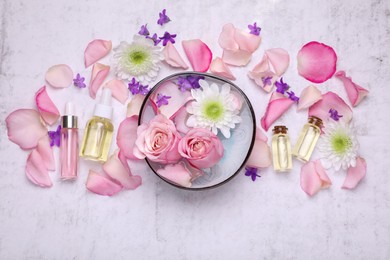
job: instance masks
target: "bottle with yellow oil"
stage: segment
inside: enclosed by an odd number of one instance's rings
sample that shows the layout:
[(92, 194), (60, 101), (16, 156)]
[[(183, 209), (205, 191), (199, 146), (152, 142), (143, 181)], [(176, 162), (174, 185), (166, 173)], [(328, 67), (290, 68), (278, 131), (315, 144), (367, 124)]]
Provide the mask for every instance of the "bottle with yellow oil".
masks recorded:
[(289, 171), (292, 167), (292, 163), (291, 146), (289, 137), (287, 133), (288, 128), (285, 126), (275, 126), (273, 130), (272, 144), (273, 164), (274, 170), (280, 172), (285, 172)]

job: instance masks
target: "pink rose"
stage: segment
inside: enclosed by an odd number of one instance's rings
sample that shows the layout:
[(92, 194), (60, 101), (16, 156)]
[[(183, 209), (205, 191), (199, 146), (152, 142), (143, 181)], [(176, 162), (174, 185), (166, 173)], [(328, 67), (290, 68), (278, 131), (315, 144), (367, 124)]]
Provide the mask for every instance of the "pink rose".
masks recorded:
[(177, 131), (175, 126), (173, 122), (165, 117), (166, 116), (160, 114), (156, 116), (151, 120), (147, 123), (144, 123), (138, 127), (137, 132), (137, 136), (133, 150), (134, 156), (140, 159), (144, 159), (146, 157), (152, 161), (161, 163), (165, 164), (177, 162), (181, 157), (178, 151), (178, 144), (180, 140), (180, 135)]
[(180, 155), (185, 158), (194, 166), (198, 168), (208, 168), (214, 166), (223, 156), (224, 151), (222, 143), (216, 135), (210, 131), (206, 129), (200, 128), (194, 128), (189, 130), (179, 143), (179, 147), (178, 147)]

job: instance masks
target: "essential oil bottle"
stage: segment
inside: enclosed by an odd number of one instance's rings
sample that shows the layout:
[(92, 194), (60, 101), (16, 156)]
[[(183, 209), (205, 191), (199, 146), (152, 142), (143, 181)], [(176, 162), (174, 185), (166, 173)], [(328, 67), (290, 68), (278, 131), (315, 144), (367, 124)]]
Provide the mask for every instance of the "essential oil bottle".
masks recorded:
[(102, 94), (100, 103), (96, 104), (94, 111), (94, 116), (88, 121), (86, 125), (81, 147), (80, 152), (80, 156), (88, 160), (99, 161), (104, 163), (107, 159), (111, 144), (114, 129), (113, 125), (111, 121), (113, 108), (111, 106), (111, 90), (105, 87)]
[(298, 159), (304, 162), (308, 162), (310, 158), (317, 142), (321, 133), (322, 121), (319, 117), (312, 116), (308, 118), (308, 123), (306, 123), (301, 131), (299, 138), (293, 149), (293, 155)]
[(62, 118), (61, 123), (62, 127), (61, 132), (60, 160), (61, 168), (61, 180), (74, 180), (77, 178), (78, 158), (78, 120), (77, 116), (75, 116), (73, 103), (67, 102), (65, 108), (65, 114)]
[(284, 172), (289, 171), (292, 167), (292, 163), (291, 146), (289, 137), (287, 133), (288, 128), (285, 126), (275, 126), (273, 130), (272, 144), (273, 164), (274, 170), (280, 172)]

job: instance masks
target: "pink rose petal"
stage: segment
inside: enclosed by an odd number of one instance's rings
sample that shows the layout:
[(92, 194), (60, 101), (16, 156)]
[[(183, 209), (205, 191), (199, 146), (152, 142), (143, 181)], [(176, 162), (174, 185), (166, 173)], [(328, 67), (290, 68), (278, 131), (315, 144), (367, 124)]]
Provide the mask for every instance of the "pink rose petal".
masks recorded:
[(317, 160), (315, 161), (314, 162), (315, 166), (315, 170), (319, 177), (321, 181), (321, 188), (324, 189), (329, 187), (333, 184), (332, 183), (320, 161), (321, 160)]
[(192, 178), (189, 170), (184, 167), (183, 164), (179, 163), (179, 164), (170, 165), (166, 165), (164, 169), (158, 169), (157, 172), (160, 176), (167, 180), (183, 187), (185, 187), (189, 188), (192, 186), (191, 179)]
[(60, 113), (55, 105), (47, 93), (46, 88), (44, 85), (43, 87), (39, 89), (36, 93), (35, 99), (38, 110), (40, 113), (42, 117), (47, 124), (52, 125), (57, 122), (60, 116)]
[(107, 196), (111, 196), (117, 193), (122, 190), (123, 187), (119, 184), (118, 184), (103, 176), (97, 173), (92, 170), (89, 170), (89, 172), (86, 184), (86, 188), (90, 191), (99, 195)]
[(93, 66), (91, 78), (89, 86), (89, 90), (90, 96), (94, 99), (96, 98), (96, 94), (99, 88), (107, 76), (109, 72), (110, 68), (110, 66), (98, 63), (95, 63)]
[(263, 168), (268, 167), (270, 166), (272, 161), (271, 156), (270, 148), (265, 141), (261, 138), (256, 138), (255, 141), (252, 151), (246, 163), (247, 166), (257, 168)]
[(267, 142), (268, 140), (268, 138), (261, 129), (262, 128), (256, 127), (256, 134), (255, 138), (264, 142)]
[(336, 94), (332, 92), (328, 92), (322, 95), (322, 99), (320, 100), (310, 107), (308, 112), (309, 116), (315, 116), (321, 118), (325, 126), (326, 122), (330, 117), (329, 111), (331, 108), (337, 110), (339, 115), (340, 115), (344, 116), (339, 119), (341, 120), (345, 120), (345, 122), (349, 122), (352, 118), (352, 111), (350, 107), (345, 103), (345, 101)]
[(196, 39), (192, 40), (182, 41), (182, 45), (188, 59), (189, 60), (194, 71), (205, 72), (208, 70), (212, 59), (212, 53), (208, 46), (205, 43), (198, 39)]
[(279, 77), (284, 74), (284, 73), (287, 69), (289, 65), (290, 61), (289, 55), (287, 51), (283, 49), (279, 48), (272, 48), (274, 49), (269, 49), (265, 51), (270, 63), (271, 63), (275, 72)]
[(340, 71), (335, 74), (336, 78), (340, 79), (342, 81), (345, 88), (347, 92), (348, 97), (350, 101), (354, 107), (358, 105), (369, 92), (368, 90), (356, 84), (352, 81), (351, 77), (347, 77), (344, 71)]
[(228, 50), (224, 50), (223, 52), (222, 59), (225, 63), (230, 65), (237, 66), (244, 66), (248, 64), (251, 58), (252, 55), (253, 54), (245, 50), (238, 50), (234, 51)]
[(106, 174), (113, 179), (117, 181), (126, 189), (132, 190), (137, 188), (137, 187), (141, 185), (142, 181), (141, 177), (139, 176), (133, 176), (130, 171), (130, 169), (127, 164), (127, 160), (122, 162), (119, 158), (119, 150), (116, 150), (103, 165), (102, 167)]
[(43, 123), (39, 114), (36, 110), (30, 109), (18, 109), (9, 114), (6, 119), (6, 123), (8, 136), (9, 140), (20, 146), (23, 149), (29, 149), (33, 148), (37, 146), (39, 140), (48, 133), (46, 128)]
[(314, 104), (318, 101), (322, 99), (322, 97), (321, 93), (316, 87), (311, 85), (311, 86), (306, 87), (301, 93), (297, 108), (297, 110), (300, 110), (308, 108)]
[(176, 129), (181, 133), (185, 134), (191, 129), (186, 125), (185, 121), (186, 122), (188, 118), (188, 114), (186, 110), (186, 107), (183, 106), (183, 107), (179, 109), (174, 118), (174, 122), (176, 126)]
[(239, 49), (242, 50), (246, 51), (252, 54), (255, 50), (256, 51), (260, 44), (262, 38), (259, 36), (251, 34), (245, 31), (239, 29), (235, 29), (235, 35), (234, 33), (235, 40), (239, 46)]
[(122, 80), (114, 79), (113, 79), (104, 84), (103, 88), (109, 88), (111, 91), (113, 97), (123, 104), (125, 104), (125, 103), (129, 97), (129, 91), (125, 84)]
[(49, 68), (45, 75), (45, 79), (50, 86), (57, 88), (64, 88), (68, 87), (72, 84), (73, 80), (73, 72), (71, 68), (67, 65), (63, 64), (58, 64), (60, 65), (55, 65)]
[(211, 73), (224, 77), (228, 79), (234, 80), (236, 79), (229, 68), (228, 67), (223, 61), (221, 58), (217, 57), (211, 62), (210, 69)]
[(367, 166), (365, 159), (361, 158), (362, 157), (357, 157), (356, 160), (356, 165), (357, 166), (348, 168), (347, 175), (344, 182), (342, 186), (343, 189), (354, 189), (362, 179), (366, 176)]
[(164, 48), (163, 51), (163, 53), (165, 58), (165, 62), (173, 67), (180, 68), (182, 68), (186, 70), (189, 68), (187, 64), (184, 61), (175, 47), (169, 40), (167, 44)]
[(95, 63), (99, 60), (107, 55), (108, 55), (112, 48), (112, 42), (108, 40), (95, 39), (88, 44), (86, 49), (84, 53), (84, 60), (85, 66), (86, 68)]
[(332, 184), (327, 174), (322, 166), (319, 161), (309, 161), (301, 167), (300, 182), (302, 190), (310, 196), (312, 196), (316, 194), (321, 188), (327, 188)]
[(54, 171), (56, 170), (55, 165), (55, 161), (52, 147), (50, 145), (50, 139), (48, 135), (44, 136), (40, 139), (36, 148), (37, 151), (40, 155), (45, 166), (47, 170)]
[(221, 33), (219, 37), (218, 42), (222, 49), (226, 50), (230, 50), (234, 51), (239, 49), (239, 46), (235, 39), (236, 30), (233, 24), (229, 23), (223, 26)]
[(128, 117), (123, 120), (120, 124), (118, 130), (116, 142), (122, 153), (125, 158), (129, 159), (138, 160), (138, 157), (135, 157), (133, 153), (133, 148), (134, 150), (135, 143), (137, 136), (138, 121), (138, 117), (139, 116), (135, 115), (134, 116)]
[(139, 115), (142, 104), (145, 98), (146, 97), (140, 94), (136, 94), (138, 95), (134, 95), (130, 102), (128, 103), (126, 116), (129, 117), (133, 116), (134, 115)]
[(34, 149), (30, 154), (28, 157), (25, 170), (27, 178), (33, 183), (41, 187), (50, 187), (52, 186), (52, 182), (49, 176), (46, 165), (45, 166), (44, 160), (36, 149)]
[(297, 56), (298, 64), (298, 71), (301, 76), (310, 81), (316, 83), (321, 83), (327, 80), (332, 77), (336, 70), (337, 56), (333, 48), (322, 43), (312, 41), (303, 46), (299, 52)]
[[(271, 91), (277, 79), (278, 78), (274, 75), (276, 74), (270, 70), (270, 63), (267, 55), (264, 55), (262, 59), (252, 70), (248, 72), (248, 77), (255, 81), (255, 83), (267, 92)], [(264, 83), (263, 79), (267, 78), (268, 77), (272, 77), (271, 80), (271, 84), (264, 85)]]
[(294, 101), (293, 101), (287, 97), (286, 97), (279, 93), (275, 92), (273, 92), (271, 96), (270, 100), (267, 106), (266, 111), (264, 115), (261, 119), (261, 125), (265, 131), (268, 131), (269, 127), (285, 112), (294, 104)]

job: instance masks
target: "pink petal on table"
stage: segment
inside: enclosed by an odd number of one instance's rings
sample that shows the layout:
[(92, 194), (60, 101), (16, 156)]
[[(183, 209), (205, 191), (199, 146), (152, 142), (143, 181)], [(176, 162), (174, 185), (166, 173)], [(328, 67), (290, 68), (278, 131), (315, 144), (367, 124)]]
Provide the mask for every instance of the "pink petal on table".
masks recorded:
[(306, 87), (301, 93), (297, 108), (297, 110), (300, 110), (308, 108), (314, 104), (318, 101), (322, 99), (322, 95), (320, 91), (319, 91), (317, 87), (311, 85), (311, 86)]
[(244, 102), (242, 97), (241, 96), (238, 92), (231, 92), (232, 102), (233, 106), (234, 104), (234, 109), (237, 110), (241, 110), (243, 103)]
[(174, 67), (178, 68), (182, 68), (186, 70), (189, 68), (188, 66), (182, 58), (177, 50), (173, 44), (169, 41), (168, 41), (167, 45), (164, 47), (163, 52), (165, 58), (165, 62), (171, 66)]
[(86, 50), (85, 48), (84, 56), (84, 60), (85, 66), (86, 68), (95, 63), (99, 60), (107, 55), (108, 55), (112, 48), (112, 42), (108, 40), (96, 39), (95, 39), (88, 44)]
[(183, 107), (179, 109), (176, 115), (173, 120), (176, 126), (176, 129), (181, 133), (186, 134), (190, 129), (186, 124), (188, 118), (188, 114), (184, 105)]
[(250, 60), (252, 55), (250, 52), (243, 50), (237, 50), (233, 51), (229, 50), (224, 50), (223, 52), (222, 59), (225, 63), (230, 65), (237, 66), (244, 66), (248, 64)]
[(361, 158), (362, 157), (357, 157), (356, 160), (356, 165), (357, 166), (348, 168), (347, 175), (344, 182), (342, 186), (343, 189), (354, 189), (361, 180), (366, 176), (367, 166), (365, 159)]
[(369, 92), (368, 90), (356, 84), (352, 81), (351, 77), (347, 77), (344, 71), (340, 71), (335, 74), (336, 78), (340, 79), (342, 81), (345, 88), (347, 92), (348, 97), (350, 101), (354, 107), (358, 105)]
[[(179, 89), (177, 85), (171, 81), (167, 81), (158, 87), (159, 88), (151, 94), (149, 98), (150, 98), (151, 102), (158, 112), (164, 115), (169, 119), (173, 119), (178, 111), (182, 107), (189, 101), (193, 99), (191, 92), (187, 91), (183, 92)], [(156, 104), (158, 94), (172, 97), (168, 99), (168, 105), (163, 105), (158, 108)]]
[(132, 190), (137, 188), (137, 187), (141, 185), (142, 181), (142, 180), (140, 176), (133, 176), (131, 173), (130, 169), (127, 164), (127, 161), (121, 161), (119, 157), (119, 150), (116, 150), (103, 165), (102, 167), (104, 171), (108, 176), (117, 181), (126, 189)]
[(47, 124), (52, 125), (57, 122), (60, 116), (60, 113), (55, 105), (47, 93), (46, 88), (44, 85), (42, 88), (41, 88), (36, 92), (35, 99), (38, 110), (40, 113), (42, 117)]
[(188, 40), (182, 41), (182, 45), (188, 59), (194, 71), (202, 72), (206, 72), (209, 68), (212, 58), (212, 53), (208, 46), (205, 43), (198, 39), (193, 39), (195, 40)]
[(264, 115), (261, 119), (261, 125), (265, 131), (268, 131), (269, 127), (285, 112), (292, 106), (295, 102), (281, 94), (276, 92), (273, 92), (271, 96), (270, 100), (267, 106), (266, 111)]
[(145, 98), (146, 97), (140, 94), (136, 94), (136, 96), (135, 94), (129, 103), (128, 103), (126, 116), (129, 117), (130, 117), (134, 115), (139, 115), (142, 104)]
[(95, 63), (93, 66), (91, 78), (89, 86), (89, 92), (90, 96), (94, 99), (96, 98), (96, 94), (99, 88), (107, 76), (109, 72), (110, 68), (110, 66), (98, 63)]
[[(270, 70), (270, 63), (268, 58), (267, 55), (263, 55), (262, 59), (252, 70), (248, 72), (248, 77), (255, 81), (255, 83), (267, 92), (271, 91), (277, 79), (278, 78), (274, 75), (276, 74)], [(268, 77), (272, 77), (271, 82), (271, 84), (264, 85), (264, 83), (263, 79), (267, 78)]]
[(256, 127), (256, 134), (255, 138), (262, 141), (267, 142), (268, 140), (268, 138), (261, 129), (262, 128)]
[(236, 30), (233, 24), (229, 23), (223, 26), (221, 33), (219, 37), (218, 42), (222, 49), (227, 50), (237, 50), (239, 49), (239, 45), (238, 44), (235, 40), (235, 30)]
[(125, 103), (129, 97), (129, 91), (125, 84), (122, 80), (114, 79), (111, 80), (104, 84), (103, 88), (108, 88), (111, 90), (112, 96), (120, 102), (120, 103), (125, 104)]
[(270, 63), (271, 63), (276, 74), (280, 77), (287, 69), (289, 65), (290, 61), (289, 55), (287, 51), (283, 49), (279, 48), (272, 48), (274, 49), (269, 49), (265, 51)]
[(328, 92), (322, 95), (322, 99), (320, 100), (310, 107), (308, 112), (309, 116), (315, 116), (321, 118), (324, 124), (326, 124), (326, 122), (329, 118), (330, 114), (329, 115), (329, 111), (331, 108), (337, 110), (339, 115), (340, 115), (344, 116), (340, 118), (340, 120), (344, 120), (345, 122), (349, 122), (352, 118), (352, 112), (351, 108), (347, 105), (343, 99), (336, 94), (332, 92)]
[(239, 49), (247, 51), (252, 54), (255, 50), (256, 51), (259, 46), (261, 42), (261, 36), (254, 35), (247, 32), (239, 29), (235, 29), (235, 35), (234, 33), (235, 40), (239, 46)]
[(337, 56), (333, 48), (322, 43), (312, 41), (303, 46), (299, 52), (297, 56), (298, 64), (298, 73), (306, 79), (312, 82), (317, 83), (321, 83), (327, 80), (332, 77), (336, 70)]
[(321, 160), (317, 160), (315, 161), (314, 162), (315, 166), (315, 170), (319, 177), (321, 181), (321, 188), (324, 189), (329, 187), (333, 184), (332, 183), (320, 161)]
[(43, 136), (47, 135), (48, 132), (39, 114), (36, 110), (30, 109), (18, 109), (9, 114), (6, 119), (7, 132), (9, 140), (17, 144), (23, 149), (29, 149), (33, 148), (37, 146), (38, 142)]
[(50, 86), (57, 88), (64, 88), (68, 87), (72, 84), (73, 80), (73, 72), (71, 68), (68, 65), (64, 64), (60, 64), (52, 66), (48, 69), (45, 75), (45, 79)]
[(305, 164), (301, 167), (300, 180), (301, 187), (303, 191), (307, 193), (310, 197), (314, 195), (322, 188), (327, 188), (332, 184), (326, 172), (322, 166), (319, 160), (315, 161), (310, 161)]
[(122, 190), (123, 187), (119, 184), (118, 184), (111, 180), (97, 173), (92, 170), (89, 170), (89, 172), (86, 184), (86, 188), (90, 191), (99, 195), (107, 196), (111, 196), (117, 193)]
[(269, 59), (267, 55), (263, 55), (262, 60), (257, 64), (255, 66), (252, 70), (252, 72), (257, 72), (255, 73), (261, 72), (265, 72), (270, 71), (270, 63)]
[(37, 152), (39, 153), (42, 158), (42, 160), (47, 170), (54, 171), (56, 170), (55, 165), (55, 161), (52, 147), (50, 145), (50, 139), (48, 135), (47, 135), (45, 136), (44, 136), (40, 139), (36, 148)]
[(247, 166), (257, 168), (263, 168), (268, 167), (270, 166), (272, 161), (271, 156), (270, 148), (265, 141), (260, 138), (256, 138), (255, 141), (253, 148), (249, 157), (246, 163)]
[(223, 61), (221, 58), (217, 57), (211, 62), (210, 69), (211, 73), (224, 77), (228, 79), (234, 80), (236, 79), (229, 68), (228, 67)]
[(138, 121), (138, 117), (139, 116), (135, 115), (134, 116), (128, 117), (123, 120), (120, 124), (118, 130), (116, 141), (118, 146), (120, 148), (122, 155), (128, 159), (134, 159), (138, 160), (138, 158), (134, 156), (133, 151), (133, 150), (137, 136)]
[(192, 186), (191, 179), (192, 178), (190, 173), (189, 170), (184, 167), (183, 164), (179, 163), (177, 164), (171, 165), (167, 165), (162, 169), (158, 169), (157, 172), (160, 176), (167, 180), (180, 186), (189, 188)]
[(50, 187), (52, 186), (52, 182), (50, 178), (46, 167), (43, 159), (39, 152), (35, 149), (30, 153), (30, 154), (27, 159), (26, 167), (25, 170), (27, 178), (33, 183), (41, 187)]

